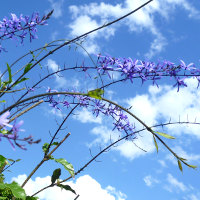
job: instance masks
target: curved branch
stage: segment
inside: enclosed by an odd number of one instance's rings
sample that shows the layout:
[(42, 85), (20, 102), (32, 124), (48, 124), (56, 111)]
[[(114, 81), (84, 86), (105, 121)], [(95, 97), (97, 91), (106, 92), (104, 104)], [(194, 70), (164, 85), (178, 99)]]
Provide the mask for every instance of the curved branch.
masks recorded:
[[(125, 15), (104, 25), (101, 26), (88, 32), (83, 34), (68, 41), (67, 41), (58, 47), (54, 49), (45, 55), (34, 64), (31, 66), (29, 71), (29, 73), (31, 69), (32, 69), (43, 60), (47, 57), (55, 52), (61, 48), (73, 42), (77, 41), (86, 36), (92, 33), (109, 26), (131, 15), (142, 8), (154, 0), (150, 0), (148, 1), (132, 11)], [(11, 86), (6, 89), (9, 90), (13, 87), (15, 83), (21, 79), (24, 75), (23, 73)]]
[[(98, 157), (102, 154), (108, 150), (116, 144), (125, 139), (137, 133), (139, 133), (145, 130), (147, 130), (147, 128), (142, 128), (144, 129), (141, 129), (135, 132), (129, 134), (121, 138), (120, 138), (106, 147), (93, 157), (82, 167), (76, 172), (75, 171), (75, 175), (79, 174), (82, 171)], [(200, 125), (200, 123), (192, 122), (188, 122), (188, 121), (186, 122), (171, 122), (158, 124), (150, 127), (151, 129), (157, 127), (170, 125), (183, 124), (195, 124)], [(56, 183), (52, 184), (51, 184), (41, 189), (32, 195), (32, 197), (43, 191), (48, 188), (52, 187), (56, 185)], [(59, 182), (61, 183), (65, 182), (71, 179), (73, 177), (71, 176)]]

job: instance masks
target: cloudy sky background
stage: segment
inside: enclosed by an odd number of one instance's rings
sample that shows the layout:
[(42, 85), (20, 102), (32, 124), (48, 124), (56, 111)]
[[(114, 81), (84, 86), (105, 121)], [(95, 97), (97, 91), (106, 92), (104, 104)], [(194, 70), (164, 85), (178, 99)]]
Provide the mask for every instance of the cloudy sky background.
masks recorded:
[[(169, 152), (159, 143), (159, 154), (156, 153), (152, 136), (147, 132), (141, 132), (134, 141), (122, 142), (101, 157), (87, 168), (84, 172), (68, 183), (80, 196), (77, 200), (104, 199), (109, 200), (154, 199), (173, 200), (177, 199), (190, 200), (200, 200), (200, 179), (199, 170), (193, 170), (183, 166), (183, 175), (178, 169), (177, 162)], [(199, 66), (200, 20), (200, 6), (197, 1), (179, 0), (155, 0), (141, 10), (120, 22), (92, 34), (85, 38), (83, 46), (94, 58), (97, 53), (107, 54), (117, 57), (127, 57), (156, 61), (166, 59), (179, 64), (181, 58), (188, 64), (192, 62)], [(17, 46), (11, 42), (6, 43), (8, 52), (0, 55), (1, 63), (11, 62), (28, 51), (39, 47), (50, 41), (58, 39), (70, 39), (100, 26), (129, 12), (144, 3), (144, 0), (106, 1), (70, 1), (60, 0), (28, 1), (23, 0), (15, 1), (9, 0), (0, 7), (1, 19), (11, 13), (29, 15), (35, 10), (42, 14), (54, 9), (54, 13), (47, 26), (39, 28), (38, 35), (39, 39), (30, 44), (28, 42), (23, 46)], [(200, 121), (200, 92), (197, 88), (197, 81), (191, 77), (187, 79), (188, 87), (182, 88), (177, 94), (177, 88), (173, 88), (173, 80), (169, 78), (160, 82), (159, 89), (146, 82), (141, 88), (141, 81), (134, 81), (134, 85), (128, 83), (109, 87), (105, 95), (109, 98), (128, 108), (132, 106), (131, 111), (150, 126), (171, 120), (172, 122), (183, 121)], [(67, 124), (66, 131), (72, 133), (69, 139), (54, 156), (58, 158), (63, 157), (73, 164), (76, 171), (87, 161), (91, 158), (89, 148), (94, 156), (102, 148), (119, 138), (121, 133), (112, 130), (112, 120), (100, 115), (97, 119), (87, 109), (79, 109)], [(31, 133), (36, 138), (42, 138), (42, 144), (31, 146), (26, 152), (18, 149), (14, 151), (8, 147), (8, 143), (4, 141), (0, 150), (0, 154), (13, 159), (21, 158), (22, 160), (6, 173), (7, 181), (15, 180), (21, 183), (36, 164), (40, 161), (41, 147), (43, 143), (49, 141), (49, 130), (52, 134), (57, 128), (55, 118), (58, 122), (67, 113), (51, 110), (46, 104), (24, 115), (24, 128), (27, 134)], [(179, 156), (186, 158), (190, 164), (200, 165), (200, 150), (199, 143), (200, 139), (199, 126), (178, 125), (156, 129), (174, 136), (176, 140), (165, 140)], [(43, 69), (34, 70), (29, 84), (34, 83), (35, 77), (39, 78), (38, 71), (41, 76), (48, 71), (53, 72), (64, 66), (74, 66), (83, 62), (92, 65), (85, 52), (80, 47), (76, 51), (73, 47), (70, 51), (66, 48), (61, 50), (49, 57), (42, 63)], [(56, 75), (50, 80), (44, 83), (45, 87), (40, 89), (45, 89), (49, 86), (58, 90), (69, 88), (78, 90), (95, 88), (96, 84), (82, 74), (73, 71)], [(25, 187), (28, 194), (32, 194), (50, 183), (50, 176), (54, 169), (61, 167), (52, 162), (41, 167)], [(58, 188), (51, 188), (38, 195), (41, 200), (65, 199), (71, 200), (76, 196), (70, 192), (62, 191)], [(131, 119), (138, 129), (143, 128), (140, 124)], [(62, 179), (69, 175), (62, 169)], [(114, 73), (114, 78), (119, 79), (118, 75)]]

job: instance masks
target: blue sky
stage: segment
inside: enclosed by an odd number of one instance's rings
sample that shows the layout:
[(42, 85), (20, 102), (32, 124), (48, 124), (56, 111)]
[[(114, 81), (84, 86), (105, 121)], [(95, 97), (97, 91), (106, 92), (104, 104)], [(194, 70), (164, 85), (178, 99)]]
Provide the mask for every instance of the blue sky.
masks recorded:
[[(147, 132), (142, 132), (134, 142), (129, 141), (123, 142), (98, 158), (98, 162), (94, 162), (73, 180), (69, 183), (80, 195), (79, 200), (101, 199), (112, 200), (144, 200), (148, 199), (179, 200), (200, 200), (200, 181), (199, 169), (195, 170), (183, 166), (183, 174), (179, 171), (176, 160), (159, 142), (159, 153), (157, 154), (153, 142), (152, 136)], [(88, 36), (83, 44), (87, 51), (93, 55), (98, 53), (107, 54), (117, 57), (127, 57), (156, 61), (166, 59), (178, 64), (183, 60), (188, 64), (192, 62), (199, 66), (200, 38), (200, 6), (198, 1), (180, 0), (166, 0), (160, 1), (154, 0), (150, 5), (126, 19), (114, 25)], [(38, 39), (29, 44), (28, 38), (23, 46), (17, 45), (14, 41), (3, 42), (8, 52), (0, 55), (1, 63), (0, 72), (6, 67), (6, 61), (10, 64), (20, 56), (53, 40), (60, 39), (70, 39), (114, 19), (119, 17), (136, 8), (146, 1), (141, 0), (109, 1), (72, 1), (56, 0), (30, 1), (20, 0), (16, 1), (8, 0), (0, 7), (0, 18), (7, 16), (11, 13), (29, 15), (34, 11), (38, 11), (42, 15), (54, 8), (54, 13), (47, 26), (39, 27), (38, 32)], [(129, 83), (114, 85), (108, 88), (105, 95), (113, 100), (126, 107), (132, 106), (132, 112), (143, 119), (149, 126), (171, 120), (176, 122), (180, 119), (184, 121), (194, 121), (195, 117), (199, 122), (200, 108), (199, 98), (200, 94), (195, 79), (187, 79), (188, 87), (182, 88), (178, 94), (177, 89), (173, 87), (174, 82), (169, 77), (160, 82), (159, 88), (152, 86), (150, 82), (141, 86), (140, 80)], [(57, 158), (63, 157), (74, 165), (76, 171), (91, 158), (89, 148), (94, 156), (102, 148), (110, 143), (110, 137), (113, 141), (118, 138), (120, 133), (112, 130), (112, 120), (103, 116), (96, 118), (85, 109), (80, 109), (69, 120), (66, 124), (67, 129), (59, 134), (60, 140), (65, 132), (71, 132), (71, 136), (65, 143), (53, 156)], [(42, 141), (39, 145), (28, 146), (28, 150), (24, 152), (20, 149), (12, 150), (7, 141), (1, 142), (0, 154), (13, 159), (21, 158), (22, 160), (13, 166), (10, 172), (6, 172), (7, 181), (16, 180), (21, 183), (25, 177), (42, 158), (41, 151), (42, 144), (50, 140), (49, 131), (53, 134), (57, 127), (56, 120), (61, 123), (62, 117), (66, 115), (66, 111), (58, 112), (50, 109), (47, 104), (43, 104), (21, 117), (24, 121), (23, 128), (27, 131), (20, 134), (27, 135), (32, 134), (36, 140), (41, 137)], [(199, 145), (200, 135), (198, 126), (178, 126), (166, 126), (163, 131), (176, 137), (176, 140), (165, 140), (178, 155), (188, 159), (189, 164), (200, 165), (200, 149)], [(64, 66), (74, 66), (83, 62), (91, 66), (91, 62), (81, 48), (75, 50), (73, 46), (70, 52), (67, 47), (60, 50), (41, 63), (43, 68), (37, 67), (29, 76), (29, 86), (42, 76), (47, 73), (47, 68), (52, 72)], [(44, 91), (49, 86), (57, 90), (66, 89), (88, 90), (95, 88), (96, 82), (92, 81), (83, 74), (72, 71), (62, 74), (62, 77), (57, 76), (45, 82), (39, 90)], [(50, 183), (50, 176), (55, 168), (60, 168), (59, 164), (51, 162), (44, 164), (32, 178), (25, 188), (28, 194), (32, 194), (40, 188)], [(59, 188), (53, 188), (38, 195), (42, 199), (50, 200), (55, 199), (75, 199), (74, 195), (68, 192), (61, 192)], [(24, 59), (13, 69), (18, 69), (20, 65), (26, 64), (29, 59)], [(62, 169), (62, 179), (68, 177), (67, 173)], [(131, 119), (138, 129), (142, 126)], [(140, 150), (137, 146), (147, 150), (147, 154)]]

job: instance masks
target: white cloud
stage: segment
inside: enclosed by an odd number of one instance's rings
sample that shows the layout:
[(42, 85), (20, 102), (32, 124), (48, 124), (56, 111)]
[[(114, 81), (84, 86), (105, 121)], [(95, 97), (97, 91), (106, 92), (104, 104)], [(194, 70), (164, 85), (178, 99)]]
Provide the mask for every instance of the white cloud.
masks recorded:
[[(158, 124), (162, 118), (162, 122), (168, 122), (171, 117), (171, 122), (177, 122), (179, 119), (179, 114), (181, 117), (181, 121), (187, 121), (187, 113), (192, 122), (197, 115), (198, 118), (200, 111), (200, 102), (198, 101), (200, 98), (200, 91), (196, 90), (197, 82), (194, 78), (190, 78), (185, 80), (189, 87), (182, 88), (177, 93), (177, 88), (167, 85), (162, 85), (158, 88), (153, 86), (150, 86), (147, 94), (143, 95), (138, 95), (133, 98), (125, 99), (126, 107), (133, 107), (129, 110), (138, 117), (149, 126)], [(113, 150), (117, 151), (123, 156), (131, 160), (155, 151), (154, 141), (152, 135), (148, 131), (143, 131), (142, 133), (134, 135), (136, 138), (131, 141), (123, 141), (117, 144), (117, 147), (113, 148)], [(104, 125), (98, 126), (92, 129), (91, 133), (97, 136), (95, 140), (88, 145), (90, 146), (99, 144), (104, 145), (110, 144), (111, 140), (114, 141), (122, 137), (121, 132), (113, 131)], [(189, 125), (185, 126), (184, 124), (164, 127), (166, 128), (164, 132), (174, 136), (184, 134), (195, 136), (196, 138), (200, 139), (199, 129), (199, 125)], [(200, 155), (196, 154), (188, 154), (181, 149), (180, 147), (172, 148), (178, 155), (191, 161), (197, 161), (200, 159)], [(129, 119), (136, 127), (136, 131), (144, 127), (133, 118), (131, 116)], [(168, 159), (177, 164), (177, 161), (173, 161), (172, 155), (167, 155), (167, 159)], [(160, 161), (160, 163), (163, 167), (167, 167), (164, 161)], [(160, 127), (153, 129), (160, 131)], [(86, 120), (84, 118), (80, 117), (81, 120)], [(83, 114), (83, 116), (87, 116), (87, 114)], [(142, 149), (148, 152), (145, 152), (140, 149)], [(184, 141), (184, 145), (186, 145), (185, 140)]]
[[(53, 76), (55, 77), (55, 81), (56, 81), (58, 89), (60, 87), (61, 87), (65, 86), (67, 83), (66, 79), (60, 74), (62, 73), (57, 73)], [(59, 70), (60, 70), (60, 68), (58, 64), (53, 60), (52, 59), (48, 59), (47, 62), (47, 67), (51, 69), (51, 71), (55, 72)]]
[[(159, 122), (161, 118), (163, 122), (168, 122), (171, 118), (171, 122), (175, 122), (179, 121), (179, 115), (180, 117), (180, 121), (185, 121), (189, 120), (190, 122), (194, 122), (195, 118), (200, 121), (200, 104), (199, 100), (200, 96), (200, 91), (196, 87), (198, 83), (196, 79), (190, 78), (185, 80), (188, 86), (189, 87), (180, 88), (180, 92), (177, 92), (177, 88), (173, 88), (173, 86), (165, 85), (160, 85), (158, 89), (156, 86), (150, 86), (147, 95), (138, 95), (135, 97), (127, 100), (128, 105), (132, 107), (131, 111), (137, 116), (147, 123), (147, 125), (151, 126)], [(182, 124), (180, 125), (173, 125), (167, 126), (167, 131), (174, 135), (187, 134), (192, 135), (200, 139), (199, 129), (199, 125), (186, 125)]]
[(167, 180), (168, 184), (164, 186), (164, 190), (165, 189), (170, 192), (178, 192), (182, 191), (183, 192), (187, 191), (187, 187), (181, 182), (179, 181), (170, 174), (167, 175)]
[(60, 118), (63, 118), (65, 116), (62, 112), (62, 111), (54, 108), (53, 109), (49, 109), (47, 110), (48, 114), (52, 114)]
[(115, 198), (116, 196), (118, 200), (125, 200), (127, 197), (125, 194), (120, 191), (117, 191), (114, 187), (110, 186), (108, 186), (107, 185), (106, 190), (110, 192), (109, 193), (115, 196)]
[(115, 141), (116, 140), (120, 137), (120, 133), (116, 131), (113, 131), (109, 129), (105, 126), (97, 126), (99, 127), (94, 127), (91, 131), (91, 133), (97, 136), (97, 138), (91, 143), (88, 145), (91, 146), (97, 144), (105, 145), (111, 142), (111, 141)]
[[(104, 190), (101, 186), (97, 181), (88, 175), (83, 175), (85, 176), (81, 176), (74, 181), (70, 181), (64, 184), (67, 184), (71, 186), (76, 192), (76, 193), (80, 195), (78, 198), (80, 200), (94, 200), (92, 199), (99, 200), (105, 199), (108, 200), (124, 200), (128, 197), (120, 191), (119, 191), (115, 188), (111, 186), (107, 186)], [(40, 199), (41, 200), (53, 200), (57, 199), (62, 200), (74, 200), (76, 196), (76, 195), (69, 191), (61, 190), (61, 189), (57, 187), (52, 187), (54, 188), (47, 189), (37, 195)], [(25, 186), (25, 190), (28, 195), (31, 195), (40, 189), (50, 184), (51, 182), (51, 178), (52, 177), (48, 176), (43, 178), (39, 177), (36, 177), (35, 180), (30, 179), (29, 181)], [(12, 181), (16, 181), (21, 185), (27, 176), (25, 175), (20, 175), (17, 177), (12, 179)]]
[(154, 152), (155, 149), (152, 136), (147, 132), (142, 133), (144, 134), (140, 134), (143, 136), (137, 136), (137, 139), (133, 139), (133, 141), (126, 141), (121, 144), (120, 144), (115, 148), (113, 149), (119, 151), (121, 155), (129, 159), (130, 160), (132, 160), (141, 156), (143, 156), (150, 153)]
[(80, 122), (85, 123), (97, 123), (101, 124), (102, 123), (102, 119), (100, 115), (98, 117), (94, 117), (96, 116), (92, 114), (93, 113), (89, 111), (85, 108), (84, 107), (81, 111), (77, 111), (75, 115), (73, 115), (73, 118), (80, 121)]
[[(71, 30), (70, 35), (74, 37), (75, 37), (90, 31), (100, 26), (101, 24), (102, 23), (98, 23), (95, 19), (94, 21), (90, 16), (86, 15), (81, 15), (81, 16), (75, 19), (69, 26)], [(88, 37), (84, 42), (82, 45), (84, 46), (89, 53), (99, 53), (100, 47), (99, 49), (99, 45), (94, 40), (98, 37), (104, 37), (105, 39), (109, 39), (110, 36), (114, 35), (115, 29), (111, 28), (113, 27), (109, 27), (107, 28), (106, 28), (97, 32), (91, 33), (93, 34), (88, 35)]]
[[(108, 39), (115, 34), (116, 30), (124, 25), (128, 26), (130, 31), (137, 32), (145, 31), (149, 31), (154, 37), (154, 38), (147, 53), (144, 55), (150, 58), (164, 50), (165, 46), (168, 44), (166, 39), (157, 27), (155, 20), (158, 16), (154, 15), (159, 15), (165, 19), (170, 20), (173, 13), (176, 7), (180, 7), (188, 12), (188, 17), (193, 18), (199, 18), (200, 14), (191, 3), (186, 0), (163, 0), (161, 4), (159, 0), (155, 0), (148, 5), (122, 21), (115, 24), (100, 31), (94, 33), (89, 36), (90, 44), (85, 44), (90, 53), (99, 53), (100, 48), (99, 43), (95, 42), (96, 38), (100, 37)], [(133, 10), (141, 5), (147, 1), (143, 0), (133, 1), (131, 0), (125, 0), (124, 3), (118, 4), (108, 4), (103, 2), (99, 3), (91, 3), (87, 5), (77, 6), (73, 5), (68, 8), (72, 14), (72, 18), (73, 20), (69, 27), (71, 28), (71, 35), (76, 36), (86, 32), (95, 28), (109, 21), (120, 17), (124, 15)]]
[[(188, 160), (186, 161), (190, 164), (193, 164), (190, 162), (199, 162), (200, 158), (200, 154), (189, 154), (185, 151), (181, 148), (183, 147), (177, 146), (173, 148), (172, 148), (174, 152), (176, 152), (177, 155)], [(177, 165), (177, 159), (175, 159), (173, 155), (169, 154), (166, 157), (166, 159), (170, 161), (174, 164)]]
[[(112, 150), (117, 151), (123, 156), (130, 160), (132, 160), (140, 156), (145, 155), (148, 153), (152, 153), (153, 152), (155, 148), (153, 142), (151, 134), (145, 132), (140, 135), (135, 136), (138, 137), (132, 141), (122, 141), (118, 143), (115, 146)], [(116, 141), (116, 140), (120, 139), (121, 135), (121, 133), (117, 131), (113, 131), (105, 126), (98, 126), (100, 127), (96, 127), (91, 130), (91, 133), (97, 136), (97, 137), (93, 142), (89, 144), (89, 146), (96, 145), (104, 145), (102, 146), (108, 145), (112, 142)], [(148, 152), (146, 152), (142, 151), (144, 150)]]
[(150, 175), (146, 176), (145, 176), (143, 180), (144, 180), (145, 184), (149, 187), (153, 186), (153, 184), (156, 184), (160, 182), (160, 181), (154, 178)]
[(169, 4), (167, 5), (171, 7), (167, 9), (175, 9), (176, 6), (179, 6), (186, 10), (188, 12), (188, 16), (191, 18), (199, 19), (200, 17), (200, 12), (193, 6), (188, 2), (190, 1), (184, 0), (166, 0), (166, 4)]
[(65, 0), (47, 0), (49, 1), (51, 5), (51, 9), (54, 9), (53, 15), (51, 15), (55, 18), (58, 18), (62, 16), (63, 12), (62, 13), (62, 8), (64, 1)]
[[(59, 72), (59, 73), (54, 74), (56, 85), (57, 83), (56, 88), (60, 88), (62, 87), (67, 88), (72, 87), (73, 89), (77, 89), (80, 85), (80, 83), (78, 79), (74, 78), (69, 78), (68, 80)], [(58, 71), (59, 69), (60, 71), (60, 69), (59, 65), (56, 63), (57, 62), (51, 59), (48, 59), (46, 64), (49, 69), (54, 72)]]
[(199, 200), (199, 196), (198, 198), (195, 194), (188, 195), (188, 198), (186, 199), (191, 200)]
[(163, 167), (167, 167), (166, 162), (163, 160), (158, 160), (159, 164)]

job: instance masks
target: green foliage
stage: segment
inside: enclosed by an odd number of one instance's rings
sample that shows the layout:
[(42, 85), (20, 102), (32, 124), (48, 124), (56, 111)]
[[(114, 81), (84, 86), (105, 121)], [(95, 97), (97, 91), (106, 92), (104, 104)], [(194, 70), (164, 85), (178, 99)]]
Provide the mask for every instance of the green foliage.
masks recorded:
[(178, 166), (181, 172), (183, 172), (182, 164), (181, 163), (179, 159), (178, 162)]
[(9, 75), (9, 79), (8, 83), (9, 85), (12, 81), (12, 78), (11, 69), (8, 63), (7, 62), (7, 67)]
[(74, 190), (68, 185), (57, 184), (59, 185), (56, 185), (62, 189), (66, 189), (65, 190), (73, 192), (75, 194), (76, 194), (75, 190)]
[(12, 199), (13, 195), (11, 190), (8, 188), (3, 188), (5, 189), (0, 189), (0, 199), (3, 199), (8, 200)]
[(158, 154), (158, 147), (154, 134), (153, 136), (154, 142), (157, 152)]
[(61, 174), (61, 169), (59, 168), (57, 169), (55, 169), (52, 176), (51, 177), (51, 181), (53, 185), (58, 178), (59, 180), (59, 178)]
[(3, 183), (5, 179), (4, 176), (5, 175), (1, 173), (0, 176), (0, 183)]
[[(24, 189), (20, 187), (22, 186), (18, 185), (18, 183), (14, 182), (10, 183), (12, 184), (2, 183), (0, 183), (0, 189), (4, 195), (7, 195), (6, 197), (10, 198), (11, 199), (12, 197), (19, 198), (23, 200), (26, 200), (26, 195)], [(2, 196), (4, 197), (6, 196)]]
[(16, 82), (13, 86), (15, 86), (22, 82), (23, 82), (29, 79), (30, 78), (24, 78), (26, 77), (23, 78)]
[(0, 134), (1, 132), (4, 136), (5, 135), (10, 133), (10, 131), (3, 129), (1, 131), (0, 129)]
[(153, 132), (160, 135), (168, 139), (174, 139), (176, 138), (165, 133), (159, 132)]
[(89, 96), (96, 99), (102, 99), (101, 95), (105, 94), (103, 93), (105, 92), (101, 89), (94, 89), (96, 90), (92, 90), (88, 92), (88, 96)]
[(27, 195), (26, 200), (35, 200), (40, 199), (38, 197), (34, 197), (28, 196)]
[[(49, 143), (44, 143), (42, 147), (44, 153), (46, 153), (48, 148), (49, 148)], [(51, 146), (56, 145), (58, 145), (58, 142), (53, 142), (51, 145)]]
[(56, 159), (52, 157), (51, 158), (51, 159), (63, 165), (65, 169), (69, 172), (72, 177), (74, 178), (75, 174), (74, 169), (72, 164), (68, 162), (64, 159), (63, 158), (57, 159)]
[(32, 63), (28, 63), (30, 64), (27, 64), (24, 70), (24, 74), (25, 74), (31, 69)]

